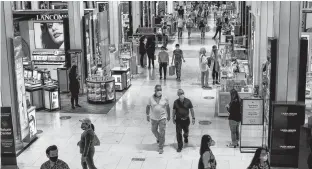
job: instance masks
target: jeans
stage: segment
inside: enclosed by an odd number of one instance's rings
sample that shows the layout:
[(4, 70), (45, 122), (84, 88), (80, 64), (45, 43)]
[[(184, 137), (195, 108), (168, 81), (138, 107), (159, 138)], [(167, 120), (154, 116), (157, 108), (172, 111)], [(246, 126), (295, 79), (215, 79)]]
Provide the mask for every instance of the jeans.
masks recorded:
[(180, 78), (181, 76), (181, 70), (182, 62), (175, 62), (176, 74), (177, 78)]
[(201, 85), (203, 86), (208, 87), (209, 72), (208, 69), (207, 71), (201, 72)]
[(167, 69), (167, 64), (168, 66), (167, 62), (163, 62), (159, 63), (159, 73), (161, 78), (162, 76), (162, 69), (164, 73), (164, 77), (166, 78), (167, 73), (166, 75)]
[(154, 53), (147, 53), (149, 62), (148, 64), (150, 65), (148, 66), (150, 69), (152, 63), (153, 69), (154, 67)]
[(78, 93), (72, 92), (71, 93), (71, 105), (73, 105), (71, 106), (78, 105)]
[(166, 123), (166, 119), (158, 120), (153, 120), (152, 118), (151, 122), (152, 126), (152, 131), (154, 135), (159, 142), (159, 149), (161, 149), (162, 150), (164, 146), (165, 140), (165, 135)]
[(178, 145), (178, 149), (182, 149), (183, 148), (182, 131), (182, 129), (184, 133), (183, 135), (184, 139), (187, 139), (189, 135), (189, 131), (190, 119), (188, 118), (184, 120), (177, 118), (176, 121), (176, 134)]
[(221, 29), (223, 28), (218, 26), (216, 30), (216, 32), (213, 38), (215, 38), (219, 32), (219, 39), (221, 39)]
[(94, 160), (93, 159), (95, 151), (95, 148), (94, 147), (90, 147), (89, 152), (86, 157), (86, 161), (85, 162), (81, 162), (82, 168), (85, 169), (89, 169), (87, 168), (92, 169), (97, 169), (94, 164)]
[(201, 27), (200, 29), (201, 33), (201, 38), (204, 38), (205, 36), (205, 27)]
[(144, 62), (143, 64), (145, 53), (140, 53), (140, 61), (141, 67), (144, 67)]
[(213, 69), (212, 76), (213, 80), (213, 84), (215, 84), (219, 82), (219, 72), (218, 72), (214, 70)]
[(178, 37), (181, 38), (182, 38), (182, 34), (183, 28), (182, 27), (178, 27)]
[(234, 145), (238, 145), (239, 139), (239, 124), (241, 123), (233, 120), (229, 120), (229, 124), (231, 133), (232, 144)]

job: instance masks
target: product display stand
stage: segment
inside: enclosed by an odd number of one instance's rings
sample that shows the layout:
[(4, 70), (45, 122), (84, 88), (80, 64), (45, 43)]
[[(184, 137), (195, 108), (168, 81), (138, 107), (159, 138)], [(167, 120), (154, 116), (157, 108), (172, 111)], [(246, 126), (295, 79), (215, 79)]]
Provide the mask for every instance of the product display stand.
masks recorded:
[(87, 87), (87, 99), (89, 103), (97, 104), (102, 103), (104, 103), (110, 101), (116, 101), (115, 83), (115, 79), (111, 77), (94, 77), (86, 79)]
[(120, 67), (116, 67), (112, 69), (111, 72), (112, 77), (116, 78), (115, 79), (115, 85), (117, 86), (115, 86), (117, 91), (123, 91), (124, 89), (128, 89), (130, 87), (131, 83), (130, 69), (128, 68)]
[(36, 110), (40, 110), (44, 109), (43, 93), (42, 86), (33, 87), (31, 86), (25, 86), (26, 92), (26, 96), (28, 96), (30, 100), (29, 100), (31, 105), (34, 105), (36, 108)]
[(257, 148), (259, 148), (263, 147), (264, 127), (264, 106), (263, 99), (257, 99), (253, 98), (251, 99), (242, 99), (242, 108), (241, 110), (242, 118), (240, 130), (240, 152), (243, 153), (253, 153), (255, 152)]
[(47, 111), (51, 111), (55, 110), (60, 109), (60, 101), (58, 87), (56, 86), (45, 86), (43, 87), (44, 97), (44, 103), (45, 109), (49, 110)]

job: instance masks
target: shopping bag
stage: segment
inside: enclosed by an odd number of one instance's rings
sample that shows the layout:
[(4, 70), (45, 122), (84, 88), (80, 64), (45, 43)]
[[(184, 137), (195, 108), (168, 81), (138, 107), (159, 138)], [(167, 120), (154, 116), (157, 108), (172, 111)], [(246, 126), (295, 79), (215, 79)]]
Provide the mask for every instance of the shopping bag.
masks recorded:
[(169, 76), (171, 76), (175, 75), (175, 66), (170, 66), (169, 69)]

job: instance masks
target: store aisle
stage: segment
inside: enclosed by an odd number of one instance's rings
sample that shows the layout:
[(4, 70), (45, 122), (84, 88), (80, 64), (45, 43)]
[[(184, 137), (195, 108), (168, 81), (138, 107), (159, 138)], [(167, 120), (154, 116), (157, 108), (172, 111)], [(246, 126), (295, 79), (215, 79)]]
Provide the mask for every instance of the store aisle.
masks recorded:
[[(216, 142), (216, 146), (211, 148), (216, 157), (219, 169), (231, 169), (246, 168), (250, 161), (252, 154), (241, 154), (239, 149), (232, 149), (226, 147), (230, 140), (230, 133), (228, 125), (228, 120), (224, 118), (215, 117), (215, 108), (216, 88), (209, 90), (205, 90), (201, 88), (199, 78), (198, 52), (201, 47), (205, 47), (208, 52), (215, 43), (211, 38), (213, 35), (212, 31), (206, 34), (207, 38), (201, 41), (199, 32), (193, 33), (191, 39), (184, 38), (179, 42), (184, 53), (186, 62), (183, 63), (182, 70), (181, 82), (177, 82), (174, 77), (168, 76), (167, 81), (159, 80), (159, 76), (158, 69), (139, 69), (140, 74), (135, 76), (130, 87), (111, 110), (106, 114), (50, 113), (37, 113), (38, 129), (43, 130), (43, 133), (39, 135), (39, 139), (18, 157), (19, 169), (36, 169), (44, 162), (48, 160), (45, 154), (45, 150), (49, 145), (56, 144), (59, 148), (59, 158), (67, 162), (71, 169), (80, 169), (80, 156), (77, 144), (82, 132), (80, 125), (79, 119), (89, 117), (95, 125), (95, 131), (101, 141), (101, 146), (96, 147), (95, 160), (96, 166), (100, 169), (165, 169), (172, 169), (176, 168), (189, 169), (196, 169), (198, 164), (200, 139), (203, 134), (210, 134)], [(177, 89), (182, 88), (185, 92), (186, 97), (190, 99), (193, 103), (196, 117), (196, 124), (190, 126), (190, 132), (189, 143), (182, 151), (182, 153), (176, 153), (176, 147), (175, 126), (172, 121), (168, 122), (166, 132), (166, 141), (164, 149), (164, 154), (158, 155), (156, 141), (150, 129), (150, 125), (146, 120), (145, 110), (148, 98), (152, 96), (155, 84), (161, 84), (163, 87), (163, 94), (169, 98), (171, 108), (174, 101), (177, 97)], [(174, 43), (169, 45), (169, 52), (171, 57), (173, 46), (178, 42), (177, 38)], [(200, 125), (199, 122), (205, 120), (212, 123), (209, 125)], [(68, 116), (72, 117), (67, 120), (60, 120), (60, 116)], [(144, 158), (146, 161), (133, 161), (132, 158)], [(204, 99), (208, 96), (214, 99)], [(183, 32), (184, 36), (187, 36), (187, 32)]]

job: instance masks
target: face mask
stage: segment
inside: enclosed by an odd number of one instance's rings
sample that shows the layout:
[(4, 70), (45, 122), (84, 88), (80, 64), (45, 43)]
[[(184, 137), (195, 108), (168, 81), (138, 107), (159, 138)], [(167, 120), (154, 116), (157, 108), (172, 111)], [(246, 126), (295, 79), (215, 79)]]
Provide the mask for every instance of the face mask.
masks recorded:
[(161, 97), (162, 96), (162, 92), (161, 91), (157, 91), (156, 94), (157, 97)]
[(58, 160), (58, 156), (54, 156), (56, 157), (49, 157), (50, 161), (55, 162)]
[(185, 98), (184, 94), (183, 94), (178, 97), (183, 100)]
[(261, 156), (261, 160), (266, 161), (268, 160), (268, 156), (266, 155), (262, 157)]
[(82, 123), (81, 125), (81, 129), (84, 130), (86, 130), (86, 126)]

